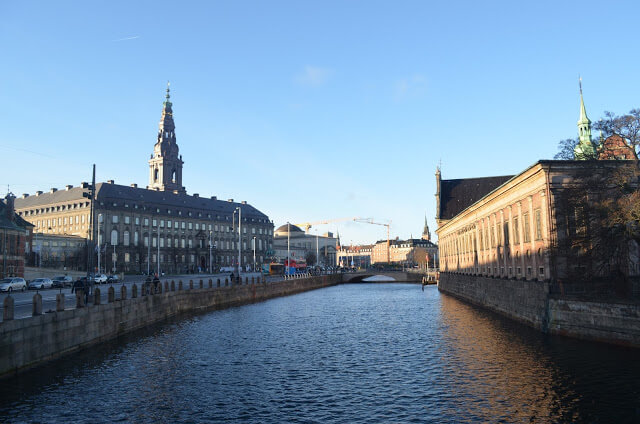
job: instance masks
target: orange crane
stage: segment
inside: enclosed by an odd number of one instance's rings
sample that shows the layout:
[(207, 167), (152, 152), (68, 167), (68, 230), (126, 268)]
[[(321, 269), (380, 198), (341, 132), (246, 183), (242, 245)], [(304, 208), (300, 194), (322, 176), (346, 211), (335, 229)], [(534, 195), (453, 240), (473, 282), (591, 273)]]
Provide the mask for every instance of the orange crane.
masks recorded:
[(323, 220), (322, 221), (308, 222), (294, 224), (294, 225), (305, 228), (305, 233), (308, 233), (310, 228), (315, 225), (329, 224), (330, 223), (346, 221), (352, 221), (350, 220), (356, 221), (360, 218), (357, 217), (345, 217), (347, 218), (342, 218)]
[(354, 218), (353, 220), (357, 222), (375, 225), (386, 226), (387, 228), (387, 263), (390, 263), (390, 231), (391, 221), (388, 222), (390, 223), (382, 223), (374, 222), (372, 218), (361, 219), (359, 218)]

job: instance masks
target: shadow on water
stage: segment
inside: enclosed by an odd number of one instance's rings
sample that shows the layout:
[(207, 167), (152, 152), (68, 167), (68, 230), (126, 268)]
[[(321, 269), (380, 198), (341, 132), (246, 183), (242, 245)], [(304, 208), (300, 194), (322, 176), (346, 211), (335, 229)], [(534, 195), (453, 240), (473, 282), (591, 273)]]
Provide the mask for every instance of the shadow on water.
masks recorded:
[[(640, 422), (640, 351), (636, 349), (545, 334), (519, 323), (445, 295), (441, 295), (440, 314), (443, 344), (440, 349), (444, 359), (443, 366), (460, 381), (465, 381), (464, 394), (456, 405), (466, 404), (466, 417), (470, 412), (478, 418), (496, 417), (496, 411), (503, 411), (500, 418), (510, 421), (598, 422)], [(468, 403), (470, 397), (475, 401)]]

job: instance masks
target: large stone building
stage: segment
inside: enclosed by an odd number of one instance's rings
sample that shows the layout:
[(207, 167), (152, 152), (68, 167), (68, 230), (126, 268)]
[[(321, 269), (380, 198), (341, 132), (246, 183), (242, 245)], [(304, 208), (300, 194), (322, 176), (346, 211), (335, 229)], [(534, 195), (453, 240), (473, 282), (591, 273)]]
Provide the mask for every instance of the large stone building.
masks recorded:
[[(494, 278), (561, 281), (573, 275), (591, 276), (607, 272), (600, 262), (580, 260), (591, 250), (605, 246), (594, 246), (593, 238), (587, 239), (599, 230), (595, 225), (595, 212), (588, 209), (596, 199), (605, 199), (615, 185), (610, 178), (621, 171), (631, 175), (630, 181), (637, 191), (637, 162), (624, 160), (580, 160), (562, 161), (540, 160), (517, 175), (449, 180), (441, 179), (440, 168), (436, 173), (437, 231), (440, 250), (440, 272), (452, 272)], [(581, 94), (579, 129), (580, 142), (576, 148), (576, 159), (593, 159), (596, 151), (590, 135), (591, 131)], [(638, 245), (632, 241), (621, 246), (620, 256), (624, 261), (621, 272), (631, 277), (638, 277)], [(570, 203), (571, 194), (580, 197), (580, 203)]]
[[(53, 188), (47, 192), (38, 191), (35, 195), (25, 194), (16, 201), (16, 212), (35, 226), (37, 232), (45, 234), (73, 235), (92, 239), (100, 246), (91, 257), (92, 268), (97, 267), (97, 257), (99, 252), (104, 270), (122, 272), (137, 272), (158, 269), (169, 273), (193, 272), (233, 265), (238, 262), (240, 242), (240, 258), (242, 265), (252, 265), (254, 238), (256, 261), (261, 263), (272, 246), (273, 226), (267, 215), (245, 202), (223, 201), (214, 197), (202, 197), (196, 193), (188, 195), (182, 181), (183, 162), (177, 143), (170, 96), (168, 87), (157, 138), (149, 164), (149, 184), (146, 189), (133, 185), (120, 185), (111, 180), (95, 185), (95, 200), (86, 197), (88, 184), (84, 183), (77, 187), (69, 185), (60, 190)], [(242, 218), (240, 241), (238, 231), (238, 214)]]

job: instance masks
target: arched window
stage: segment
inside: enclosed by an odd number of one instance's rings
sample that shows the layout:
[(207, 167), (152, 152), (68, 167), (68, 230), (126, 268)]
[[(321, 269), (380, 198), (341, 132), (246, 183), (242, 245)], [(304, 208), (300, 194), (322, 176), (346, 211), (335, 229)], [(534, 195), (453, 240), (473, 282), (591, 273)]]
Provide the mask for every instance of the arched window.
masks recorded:
[(111, 232), (111, 245), (115, 246), (116, 245), (118, 244), (118, 231), (114, 229)]
[(154, 181), (157, 181), (158, 179), (159, 172), (157, 168), (154, 171)]
[(171, 181), (174, 183), (176, 183), (176, 171), (175, 168), (172, 172), (171, 177)]
[(139, 234), (136, 230), (134, 233), (134, 245), (137, 246), (139, 242)]
[(129, 231), (124, 231), (123, 236), (123, 245), (125, 246), (129, 246), (130, 242), (130, 235)]

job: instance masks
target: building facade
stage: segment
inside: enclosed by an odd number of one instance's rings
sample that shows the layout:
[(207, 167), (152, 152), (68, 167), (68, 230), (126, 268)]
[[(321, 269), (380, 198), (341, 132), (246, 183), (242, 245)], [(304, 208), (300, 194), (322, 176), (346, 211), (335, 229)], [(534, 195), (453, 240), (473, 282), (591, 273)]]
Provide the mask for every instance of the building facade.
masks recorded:
[[(638, 244), (634, 240), (610, 245), (620, 249), (615, 260), (619, 263), (605, 262), (606, 239), (596, 237), (603, 227), (602, 213), (593, 208), (595, 204), (604, 205), (619, 184), (615, 179), (622, 175), (628, 176), (629, 189), (638, 191), (638, 166), (636, 161), (620, 160), (594, 160), (595, 149), (591, 139), (591, 130), (581, 93), (578, 127), (580, 140), (575, 152), (576, 158), (590, 160), (540, 160), (516, 176), (506, 176), (449, 180), (441, 179), (440, 169), (436, 173), (437, 232), (440, 250), (440, 272), (452, 272), (496, 278), (509, 278), (558, 282), (573, 276), (592, 277), (597, 276), (608, 277), (613, 265), (621, 265), (618, 271), (628, 277), (638, 277)], [(589, 257), (589, 252), (597, 252), (599, 248), (600, 256)]]
[[(273, 261), (284, 264), (288, 257), (291, 261), (295, 261), (298, 265), (312, 265), (331, 266), (336, 263), (336, 246), (338, 241), (330, 231), (321, 235), (309, 234), (305, 233), (301, 228), (293, 224), (284, 224), (275, 230), (273, 238)], [(315, 263), (308, 263), (307, 258), (316, 258)]]
[(157, 271), (169, 273), (195, 272), (235, 265), (239, 259), (243, 266), (253, 264), (255, 243), (255, 261), (261, 264), (272, 247), (273, 225), (268, 216), (244, 201), (220, 200), (215, 196), (203, 197), (196, 193), (188, 195), (182, 181), (182, 161), (177, 142), (168, 87), (157, 136), (149, 164), (149, 185), (141, 189), (137, 184), (119, 185), (112, 180), (96, 184), (94, 199), (86, 198), (89, 186), (86, 182), (76, 187), (69, 185), (62, 190), (54, 188), (45, 193), (40, 190), (33, 195), (25, 194), (16, 201), (16, 212), (35, 226), (35, 231), (45, 236), (51, 234), (83, 237), (92, 240), (96, 246), (92, 251), (91, 268), (97, 269), (99, 256), (101, 270), (111, 272), (136, 272)]
[(29, 243), (32, 233), (33, 225), (22, 219), (19, 215), (15, 213), (14, 206), (15, 197), (10, 192), (3, 201), (0, 201), (0, 278), (11, 277), (24, 277), (25, 257), (25, 253), (29, 248)]

